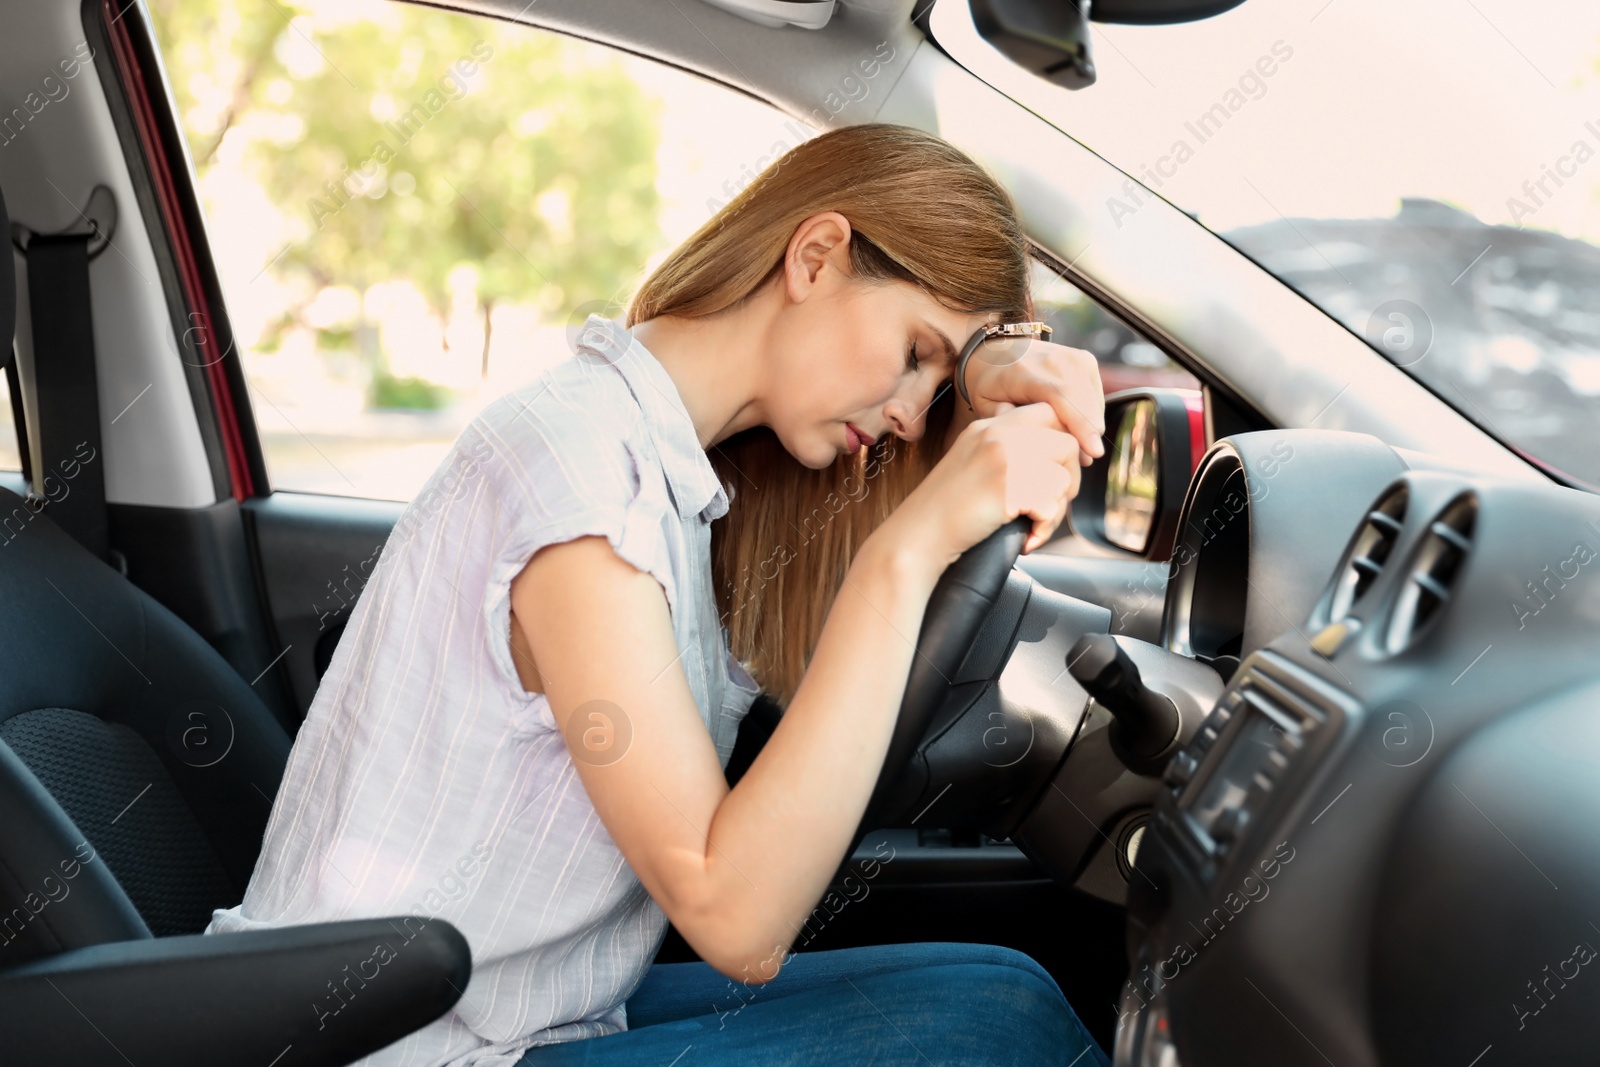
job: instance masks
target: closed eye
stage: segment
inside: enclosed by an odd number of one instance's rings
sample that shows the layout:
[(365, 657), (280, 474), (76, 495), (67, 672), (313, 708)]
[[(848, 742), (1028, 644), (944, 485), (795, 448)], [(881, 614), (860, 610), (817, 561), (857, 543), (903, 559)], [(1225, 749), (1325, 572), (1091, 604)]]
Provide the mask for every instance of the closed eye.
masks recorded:
[(908, 361), (908, 369), (914, 372), (918, 369), (919, 365), (917, 358), (917, 346), (914, 340), (910, 349)]

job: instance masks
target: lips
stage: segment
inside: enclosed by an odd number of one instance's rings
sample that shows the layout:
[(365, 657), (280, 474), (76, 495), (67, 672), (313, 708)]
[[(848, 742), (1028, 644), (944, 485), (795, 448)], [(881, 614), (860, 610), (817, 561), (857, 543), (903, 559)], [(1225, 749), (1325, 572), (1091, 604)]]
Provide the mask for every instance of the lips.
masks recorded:
[(866, 436), (858, 430), (851, 424), (846, 422), (847, 444), (847, 453), (854, 454), (867, 440)]

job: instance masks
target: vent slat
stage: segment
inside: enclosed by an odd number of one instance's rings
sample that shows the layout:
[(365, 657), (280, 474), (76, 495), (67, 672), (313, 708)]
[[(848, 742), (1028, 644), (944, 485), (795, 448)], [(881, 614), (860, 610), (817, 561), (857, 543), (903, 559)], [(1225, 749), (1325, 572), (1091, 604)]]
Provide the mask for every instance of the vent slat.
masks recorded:
[(1368, 511), (1347, 551), (1344, 564), (1328, 595), (1328, 622), (1338, 622), (1344, 620), (1358, 601), (1363, 598), (1378, 579), (1400, 534), (1408, 497), (1406, 487), (1400, 486), (1389, 491)]
[(1441, 603), (1449, 599), (1450, 589), (1438, 581), (1429, 573), (1417, 573), (1412, 576), (1412, 580), (1420, 587)]
[(1384, 530), (1391, 536), (1397, 536), (1401, 530), (1402, 526), (1401, 522), (1393, 516), (1384, 511), (1374, 510), (1367, 515), (1367, 522)]
[(1430, 527), (1430, 532), (1464, 553), (1470, 549), (1470, 540), (1460, 532), (1443, 520), (1434, 522)]
[(1411, 646), (1421, 632), (1438, 617), (1449, 600), (1471, 550), (1477, 507), (1476, 497), (1467, 491), (1456, 497), (1427, 525), (1426, 532), (1411, 559), (1405, 585), (1392, 610), (1385, 641), (1389, 653), (1398, 653)]

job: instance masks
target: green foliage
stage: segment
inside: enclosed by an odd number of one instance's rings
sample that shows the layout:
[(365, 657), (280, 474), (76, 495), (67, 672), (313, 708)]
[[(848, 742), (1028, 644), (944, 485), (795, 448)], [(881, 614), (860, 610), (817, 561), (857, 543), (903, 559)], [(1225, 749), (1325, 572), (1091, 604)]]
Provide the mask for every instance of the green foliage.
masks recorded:
[(396, 377), (381, 368), (372, 378), (368, 396), (369, 406), (375, 408), (394, 408), (431, 410), (443, 407), (448, 397), (448, 390), (424, 379), (413, 377)]
[(340, 328), (325, 328), (317, 331), (318, 347), (324, 350), (332, 350), (347, 349), (353, 347), (355, 340), (355, 332), (352, 328), (342, 327)]
[[(534, 301), (548, 318), (560, 319), (588, 300), (613, 297), (628, 285), (659, 242), (655, 184), (656, 114), (618, 62), (593, 46), (522, 26), (405, 4), (283, 0), (150, 0), (150, 7), (197, 167), (203, 177), (224, 137), (246, 139), (246, 156), (273, 203), (303, 224), (303, 235), (269, 269), (281, 276), (302, 275), (316, 288), (336, 283), (360, 289), (397, 277), (410, 278), (444, 318), (450, 303), (449, 276), (461, 263), (474, 267), (480, 304)], [(406, 394), (397, 384), (384, 395)]]

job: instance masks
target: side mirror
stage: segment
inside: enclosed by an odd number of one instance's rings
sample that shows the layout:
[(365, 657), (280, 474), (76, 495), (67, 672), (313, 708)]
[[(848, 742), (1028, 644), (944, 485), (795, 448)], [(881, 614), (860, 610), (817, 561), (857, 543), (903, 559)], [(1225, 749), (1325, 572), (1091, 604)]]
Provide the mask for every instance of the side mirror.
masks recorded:
[(1204, 408), (1199, 391), (1170, 389), (1135, 389), (1115, 393), (1106, 400), (1107, 452), (1084, 471), (1079, 492), (1072, 505), (1072, 526), (1079, 535), (1105, 546), (1158, 561), (1169, 557), (1176, 539), (1179, 513), (1191, 475), (1205, 448)]

